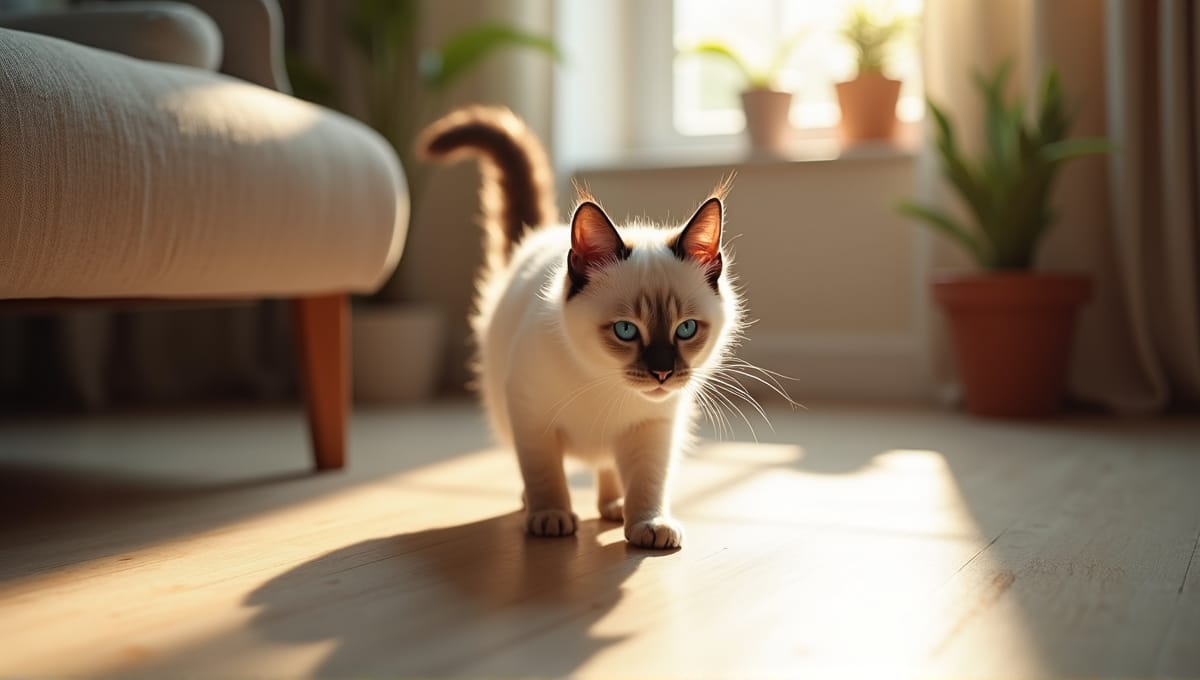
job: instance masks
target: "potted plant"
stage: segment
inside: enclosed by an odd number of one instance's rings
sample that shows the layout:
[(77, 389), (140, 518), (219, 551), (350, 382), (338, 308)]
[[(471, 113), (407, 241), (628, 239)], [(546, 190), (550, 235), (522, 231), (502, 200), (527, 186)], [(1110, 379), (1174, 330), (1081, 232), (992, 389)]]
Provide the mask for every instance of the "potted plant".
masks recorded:
[(909, 22), (905, 17), (896, 16), (885, 19), (872, 14), (865, 6), (860, 5), (853, 8), (841, 31), (842, 37), (854, 48), (856, 59), (856, 75), (852, 80), (834, 84), (841, 114), (839, 128), (844, 143), (850, 144), (871, 140), (889, 140), (893, 138), (896, 121), (895, 112), (902, 82), (888, 77), (884, 73), (890, 51), (895, 43), (906, 34)]
[[(361, 90), (366, 103), (359, 116), (391, 143), (401, 160), (409, 190), (411, 228), (419, 228), (420, 204), (424, 196), (426, 168), (413, 159), (413, 141), (418, 130), (442, 108), (441, 98), (447, 90), (498, 50), (510, 47), (532, 48), (558, 59), (558, 49), (548, 37), (532, 34), (505, 23), (485, 22), (472, 25), (448, 37), (438, 48), (417, 50), (417, 33), (420, 23), (420, 0), (355, 0), (348, 13), (346, 29), (349, 44), (363, 61)], [(406, 265), (419, 255), (408, 248), (394, 274), (376, 295), (357, 300), (352, 313), (353, 382), (356, 399), (368, 401), (408, 401), (428, 398), (435, 391), (442, 364), (446, 320), (440, 307), (419, 301), (412, 291)], [(337, 105), (337, 89), (316, 68), (293, 56), (288, 65), (299, 95), (327, 105)]]
[(1066, 107), (1060, 77), (1050, 68), (1042, 79), (1039, 104), (1032, 120), (1027, 120), (1025, 102), (1005, 100), (1005, 89), (1009, 67), (1005, 63), (989, 79), (977, 73), (974, 80), (985, 105), (986, 144), (977, 158), (970, 158), (960, 150), (951, 121), (940, 106), (927, 102), (936, 125), (936, 141), (942, 171), (970, 214), (970, 224), (961, 223), (941, 210), (911, 202), (901, 202), (900, 211), (923, 222), (961, 244), (986, 273), (935, 278), (933, 296), (948, 316), (968, 410), (978, 415), (1002, 417), (1034, 417), (1054, 414), (1061, 406), (1075, 317), (1090, 295), (1091, 279), (1081, 274), (1032, 272), (1037, 248), (1055, 220), (1050, 201), (1054, 178), (1064, 162), (1084, 155), (1107, 152), (1109, 145), (1103, 139), (1067, 139), (1073, 116)]
[(686, 55), (706, 55), (716, 57), (734, 66), (744, 79), (745, 88), (740, 95), (751, 145), (755, 151), (774, 153), (782, 152), (787, 145), (792, 94), (778, 89), (778, 78), (799, 43), (800, 35), (779, 44), (767, 67), (760, 68), (753, 65), (728, 43), (715, 40), (704, 41), (682, 51)]

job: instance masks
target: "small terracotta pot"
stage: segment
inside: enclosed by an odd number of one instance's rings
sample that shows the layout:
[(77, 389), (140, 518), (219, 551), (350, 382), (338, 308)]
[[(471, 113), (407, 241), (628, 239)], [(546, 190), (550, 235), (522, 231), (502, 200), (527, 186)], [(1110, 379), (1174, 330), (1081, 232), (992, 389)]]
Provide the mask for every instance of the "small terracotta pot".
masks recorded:
[(746, 120), (746, 127), (754, 150), (778, 153), (786, 149), (789, 128), (789, 114), (792, 98), (792, 93), (763, 89), (743, 91), (741, 97)]
[(844, 144), (872, 140), (891, 140), (895, 134), (896, 120), (895, 112), (902, 82), (887, 78), (881, 74), (863, 74), (850, 81), (834, 84), (841, 112), (840, 130)]
[(975, 415), (1006, 418), (1046, 417), (1059, 411), (1064, 393), (1068, 362), (1077, 312), (1090, 296), (1092, 283), (1086, 276), (1064, 274), (999, 273), (976, 276), (936, 279), (933, 284), (933, 296), (949, 316), (957, 363), (968, 410)]

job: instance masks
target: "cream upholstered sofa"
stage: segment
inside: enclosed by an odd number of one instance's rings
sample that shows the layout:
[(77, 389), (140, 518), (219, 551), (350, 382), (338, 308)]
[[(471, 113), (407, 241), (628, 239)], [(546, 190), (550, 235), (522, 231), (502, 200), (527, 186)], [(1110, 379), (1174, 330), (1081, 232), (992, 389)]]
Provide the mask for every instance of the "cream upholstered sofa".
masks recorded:
[(95, 5), (58, 14), (0, 17), (0, 310), (79, 304), (126, 304), (132, 301), (200, 301), (278, 298), (291, 299), (317, 468), (343, 466), (349, 398), (348, 294), (375, 291), (393, 269), (402, 250), (409, 214), (404, 177), (394, 152), (381, 137), (357, 121), (288, 96), (283, 69), (279, 9), (272, 0), (193, 0), (190, 4), (133, 2)]

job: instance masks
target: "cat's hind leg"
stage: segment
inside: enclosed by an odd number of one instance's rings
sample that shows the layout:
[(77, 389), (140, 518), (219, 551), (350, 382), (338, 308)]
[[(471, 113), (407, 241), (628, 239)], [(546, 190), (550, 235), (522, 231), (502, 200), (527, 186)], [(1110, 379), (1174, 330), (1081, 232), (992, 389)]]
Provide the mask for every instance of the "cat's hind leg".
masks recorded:
[(597, 469), (598, 505), (599, 512), (602, 518), (609, 521), (618, 522), (623, 521), (624, 493), (620, 478), (616, 470), (610, 467)]

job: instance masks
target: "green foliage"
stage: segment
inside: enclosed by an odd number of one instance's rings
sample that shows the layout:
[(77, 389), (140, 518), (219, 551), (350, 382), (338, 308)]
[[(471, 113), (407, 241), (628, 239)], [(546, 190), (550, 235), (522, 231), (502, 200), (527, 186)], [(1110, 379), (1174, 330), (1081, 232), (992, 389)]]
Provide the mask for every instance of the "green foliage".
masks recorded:
[(907, 34), (911, 23), (907, 18), (898, 16), (887, 19), (873, 15), (866, 6), (858, 5), (851, 12), (841, 30), (841, 35), (855, 50), (858, 75), (871, 74), (882, 74), (886, 65), (889, 51), (892, 45)]
[(336, 94), (332, 85), (328, 78), (311, 64), (295, 53), (287, 53), (285, 57), (285, 65), (293, 93), (297, 97), (324, 106), (334, 106), (336, 102)]
[(759, 68), (753, 65), (728, 43), (716, 40), (702, 41), (690, 47), (680, 50), (680, 55), (691, 56), (706, 56), (715, 57), (733, 65), (743, 77), (748, 89), (773, 89), (777, 84), (777, 79), (803, 38), (803, 33), (797, 33), (777, 47), (770, 61), (765, 67)]
[(527, 47), (543, 53), (557, 60), (561, 60), (561, 56), (555, 44), (550, 38), (522, 31), (506, 24), (496, 23), (485, 23), (468, 28), (452, 36), (438, 49), (421, 56), (421, 78), (431, 90), (441, 90), (453, 84), (493, 52), (505, 47)]
[[(560, 60), (559, 50), (550, 38), (525, 31), (505, 23), (493, 22), (472, 25), (450, 36), (438, 47), (418, 52), (417, 33), (420, 22), (421, 0), (354, 0), (347, 17), (346, 31), (351, 43), (362, 56), (367, 66), (364, 85), (367, 107), (365, 121), (386, 137), (401, 154), (406, 155), (416, 128), (425, 118), (415, 105), (419, 94), (441, 93), (459, 81), (494, 53), (509, 47), (529, 48)], [(297, 95), (331, 106), (335, 87), (309, 64), (293, 56), (289, 60), (289, 73), (296, 84)]]
[[(392, 145), (401, 158), (409, 188), (412, 213), (419, 214), (418, 205), (424, 195), (425, 167), (413, 160), (413, 141), (419, 128), (442, 108), (441, 96), (494, 53), (506, 48), (525, 48), (560, 59), (559, 51), (550, 38), (527, 32), (502, 22), (476, 23), (450, 36), (437, 48), (420, 50), (418, 42), (421, 9), (428, 0), (345, 0), (349, 5), (345, 28), (350, 44), (361, 56), (365, 65), (360, 91), (365, 97), (365, 111), (354, 111)], [(297, 95), (323, 105), (337, 107), (338, 89), (331, 80), (295, 55), (289, 55), (288, 68)], [(407, 296), (393, 285), (403, 278), (399, 271), (375, 299)], [(407, 255), (400, 263), (401, 270), (413, 259)]]
[(985, 104), (985, 146), (978, 158), (967, 157), (959, 147), (953, 124), (943, 109), (931, 100), (927, 104), (935, 122), (937, 147), (944, 176), (956, 190), (974, 222), (969, 228), (942, 211), (906, 200), (897, 207), (902, 214), (921, 220), (960, 243), (985, 269), (1024, 270), (1031, 268), (1038, 244), (1056, 219), (1049, 202), (1054, 180), (1062, 164), (1074, 158), (1111, 151), (1111, 146), (1104, 139), (1066, 139), (1074, 117), (1066, 106), (1061, 80), (1056, 70), (1048, 69), (1040, 86), (1039, 108), (1034, 119), (1028, 123), (1023, 100), (1007, 101), (1004, 95), (1011, 64), (1005, 63), (989, 78), (977, 73), (973, 80)]

